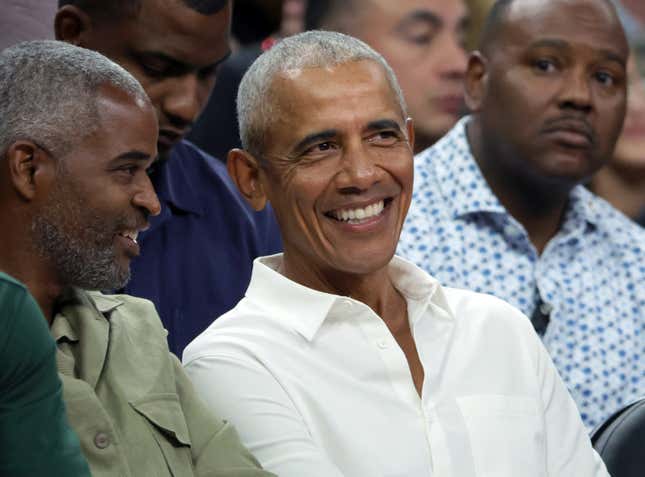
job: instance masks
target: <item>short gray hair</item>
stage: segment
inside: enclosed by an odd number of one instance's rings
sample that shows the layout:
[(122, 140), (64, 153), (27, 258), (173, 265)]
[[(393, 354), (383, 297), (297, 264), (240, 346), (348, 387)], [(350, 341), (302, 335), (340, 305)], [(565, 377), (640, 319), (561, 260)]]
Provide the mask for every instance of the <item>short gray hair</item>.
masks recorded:
[(77, 143), (97, 130), (101, 123), (96, 102), (100, 86), (112, 85), (135, 99), (150, 102), (139, 82), (125, 70), (99, 53), (58, 41), (45, 40), (19, 43), (0, 52), (0, 159), (5, 153), (9, 146), (19, 140), (29, 140), (56, 156), (63, 156)]
[(315, 30), (302, 33), (282, 40), (256, 60), (245, 74), (240, 84), (237, 97), (237, 109), (241, 140), (243, 148), (260, 159), (264, 151), (267, 130), (273, 118), (274, 108), (271, 98), (271, 87), (276, 76), (291, 70), (310, 68), (321, 68), (365, 60), (373, 61), (383, 66), (388, 81), (398, 100), (403, 116), (407, 118), (407, 109), (403, 94), (393, 71), (384, 58), (364, 42), (353, 37), (337, 32)]

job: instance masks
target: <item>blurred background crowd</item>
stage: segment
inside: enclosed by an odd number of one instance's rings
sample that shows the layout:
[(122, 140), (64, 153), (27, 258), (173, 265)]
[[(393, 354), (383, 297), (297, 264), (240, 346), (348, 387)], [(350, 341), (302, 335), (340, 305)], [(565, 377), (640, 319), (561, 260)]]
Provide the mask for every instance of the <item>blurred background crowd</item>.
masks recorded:
[[(245, 71), (259, 54), (281, 38), (309, 29), (326, 29), (340, 31), (362, 39), (382, 53), (394, 69), (402, 85), (411, 113), (417, 125), (417, 152), (423, 150), (448, 131), (460, 115), (466, 112), (461, 99), (461, 83), (467, 60), (467, 52), (475, 48), (485, 18), (494, 0), (471, 0), (448, 2), (442, 26), (427, 22), (409, 22), (401, 28), (400, 22), (415, 6), (415, 2), (390, 2), (375, 0), (354, 0), (350, 2), (331, 0), (235, 0), (232, 23), (232, 55), (221, 67), (210, 101), (189, 136), (190, 140), (215, 157), (224, 161), (229, 150), (240, 145), (235, 109), (237, 87)], [(620, 14), (632, 51), (629, 67), (629, 102), (623, 133), (616, 147), (613, 161), (595, 176), (588, 187), (641, 225), (645, 224), (645, 79), (645, 4), (637, 0), (614, 0)], [(56, 1), (23, 0), (5, 0), (0, 25), (0, 49), (22, 40), (53, 38), (52, 22), (56, 9)]]

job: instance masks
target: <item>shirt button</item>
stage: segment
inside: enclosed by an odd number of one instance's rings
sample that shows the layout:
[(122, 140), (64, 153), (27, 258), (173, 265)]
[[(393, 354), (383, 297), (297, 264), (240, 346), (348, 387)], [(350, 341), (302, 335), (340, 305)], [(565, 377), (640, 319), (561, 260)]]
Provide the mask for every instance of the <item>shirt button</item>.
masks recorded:
[(386, 340), (381, 340), (377, 342), (377, 346), (382, 349), (386, 349), (388, 346), (388, 344)]
[(551, 304), (547, 303), (541, 303), (540, 306), (540, 310), (543, 315), (549, 315), (553, 309), (553, 307)]
[(95, 436), (94, 438), (94, 442), (97, 448), (102, 449), (103, 449), (107, 448), (110, 444), (110, 439), (108, 435), (106, 433), (102, 432), (98, 432)]

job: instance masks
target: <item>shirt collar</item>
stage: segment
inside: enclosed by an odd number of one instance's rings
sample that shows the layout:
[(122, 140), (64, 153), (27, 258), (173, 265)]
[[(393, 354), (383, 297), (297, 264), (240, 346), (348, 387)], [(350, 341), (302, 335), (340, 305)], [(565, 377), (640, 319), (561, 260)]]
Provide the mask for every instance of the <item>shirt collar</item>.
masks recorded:
[[(309, 341), (312, 341), (326, 319), (339, 313), (346, 313), (345, 303), (351, 302), (355, 306), (368, 308), (365, 304), (349, 297), (326, 293), (306, 287), (287, 278), (277, 271), (282, 263), (283, 253), (255, 259), (250, 284), (246, 293), (246, 299), (252, 303), (263, 308), (272, 316), (277, 317)], [(438, 282), (413, 264), (395, 255), (389, 265), (389, 272), (395, 286), (409, 302), (430, 302), (443, 311), (440, 315), (454, 318)]]
[[(447, 135), (430, 148), (420, 153), (416, 160), (421, 168), (427, 160), (437, 161), (437, 183), (455, 218), (466, 215), (482, 212), (487, 212), (508, 215), (507, 211), (492, 191), (482, 173), (472, 153), (465, 129), (472, 117), (466, 116), (460, 120)], [(571, 193), (565, 223), (572, 227), (579, 227), (582, 221), (596, 225), (601, 218), (597, 209), (594, 205), (594, 195), (582, 186), (576, 186)]]
[(202, 154), (196, 147), (184, 140), (183, 140), (173, 148), (167, 161), (158, 165), (151, 177), (156, 193), (161, 201), (181, 211), (198, 215), (203, 215), (204, 209), (190, 181), (191, 169), (196, 167), (195, 162), (203, 159)]
[(448, 134), (433, 146), (418, 155), (416, 161), (422, 169), (423, 163), (430, 160), (438, 162), (434, 168), (437, 172), (437, 183), (440, 189), (455, 218), (465, 215), (481, 212), (507, 213), (488, 185), (472, 153), (466, 134), (466, 127), (470, 119), (469, 115), (461, 119)]
[(603, 220), (602, 214), (595, 203), (596, 196), (581, 185), (577, 185), (570, 193), (568, 206), (564, 222), (562, 227), (565, 232), (569, 229), (581, 228), (587, 225), (598, 226)]
[(58, 309), (60, 310), (55, 316), (52, 322), (51, 329), (51, 333), (57, 343), (62, 340), (73, 342), (78, 342), (84, 333), (85, 325), (82, 320), (104, 320), (109, 318), (109, 313), (116, 308), (124, 303), (114, 296), (104, 295), (96, 293), (90, 297), (85, 291), (75, 288), (71, 288), (66, 290), (58, 301)]

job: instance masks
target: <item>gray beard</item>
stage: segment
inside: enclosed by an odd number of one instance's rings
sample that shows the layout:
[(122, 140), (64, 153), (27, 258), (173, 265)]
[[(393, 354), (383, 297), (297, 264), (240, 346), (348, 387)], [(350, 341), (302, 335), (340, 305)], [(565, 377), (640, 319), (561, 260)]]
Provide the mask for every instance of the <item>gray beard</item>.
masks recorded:
[[(96, 217), (79, 217), (80, 205), (72, 208), (77, 210), (68, 210), (59, 203), (49, 205), (33, 218), (32, 227), (34, 242), (40, 255), (54, 266), (62, 285), (92, 290), (112, 290), (123, 287), (131, 277), (129, 267), (123, 268), (117, 264), (111, 236), (104, 244), (99, 242), (100, 238), (105, 238), (105, 222)], [(63, 217), (73, 217), (74, 229), (80, 231), (75, 237), (63, 230), (58, 219)]]

